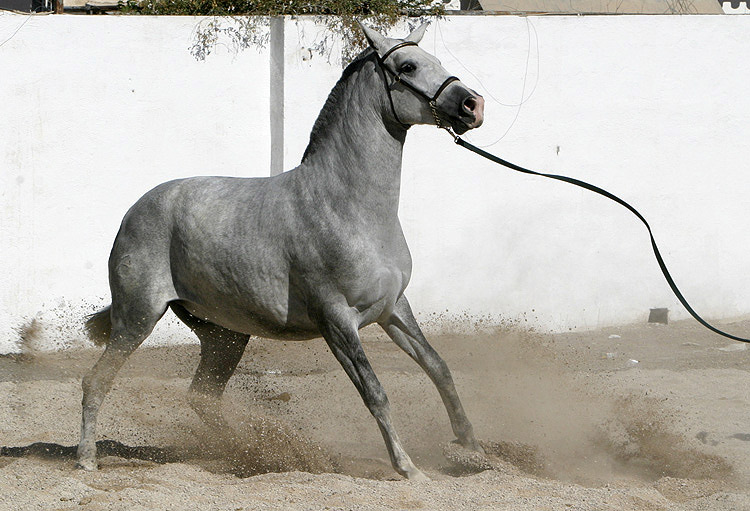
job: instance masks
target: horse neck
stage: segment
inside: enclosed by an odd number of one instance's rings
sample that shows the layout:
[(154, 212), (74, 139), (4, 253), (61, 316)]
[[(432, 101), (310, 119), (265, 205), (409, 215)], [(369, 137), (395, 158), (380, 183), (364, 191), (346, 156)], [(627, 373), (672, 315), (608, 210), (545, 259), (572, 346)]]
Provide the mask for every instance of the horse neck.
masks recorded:
[(312, 175), (309, 184), (318, 188), (325, 198), (335, 201), (337, 209), (350, 208), (370, 211), (369, 215), (377, 215), (381, 217), (396, 217), (398, 208), (402, 154), (406, 131), (401, 125), (386, 125), (383, 113), (389, 106), (383, 82), (373, 58), (367, 60), (350, 73), (346, 71), (331, 93), (315, 124), (301, 165)]

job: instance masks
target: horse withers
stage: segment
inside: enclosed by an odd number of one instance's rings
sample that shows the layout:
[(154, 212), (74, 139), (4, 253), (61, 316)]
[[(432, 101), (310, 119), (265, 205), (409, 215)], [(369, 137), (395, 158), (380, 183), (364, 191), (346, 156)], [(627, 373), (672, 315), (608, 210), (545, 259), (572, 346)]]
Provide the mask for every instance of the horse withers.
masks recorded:
[(408, 128), (416, 123), (448, 127), (460, 134), (483, 124), (483, 98), (446, 72), (437, 59), (417, 46), (427, 27), (423, 24), (404, 39), (391, 39), (363, 26), (370, 47), (345, 69), (317, 118), (301, 163), (293, 170), (268, 178), (197, 177), (166, 182), (145, 194), (125, 215), (108, 260), (112, 304), (87, 319), (89, 334), (107, 346), (99, 360), (83, 380), (83, 412), (77, 464), (88, 471), (96, 469), (96, 422), (98, 410), (119, 369), (169, 308), (199, 337), (202, 355), (190, 387), (190, 404), (203, 421), (215, 428), (227, 428), (218, 402), (252, 335), (290, 341), (323, 337), (360, 394), (381, 430), (394, 470), (411, 480), (426, 478), (408, 457), (392, 424), (387, 397), (363, 350), (357, 330), (376, 321), (424, 370), (438, 388), (459, 444), (481, 452), (458, 396), (449, 368), (423, 336), (404, 293), (411, 275), (411, 258), (398, 217), (402, 149)]

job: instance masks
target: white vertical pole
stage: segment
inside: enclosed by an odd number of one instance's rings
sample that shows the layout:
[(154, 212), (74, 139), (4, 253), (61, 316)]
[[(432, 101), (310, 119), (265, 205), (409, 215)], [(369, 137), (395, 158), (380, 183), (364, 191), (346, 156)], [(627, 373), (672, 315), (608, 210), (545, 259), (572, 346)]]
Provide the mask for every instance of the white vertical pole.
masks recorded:
[(282, 173), (284, 169), (284, 41), (284, 16), (276, 16), (271, 18), (270, 27), (270, 122), (271, 148), (270, 171), (271, 176)]

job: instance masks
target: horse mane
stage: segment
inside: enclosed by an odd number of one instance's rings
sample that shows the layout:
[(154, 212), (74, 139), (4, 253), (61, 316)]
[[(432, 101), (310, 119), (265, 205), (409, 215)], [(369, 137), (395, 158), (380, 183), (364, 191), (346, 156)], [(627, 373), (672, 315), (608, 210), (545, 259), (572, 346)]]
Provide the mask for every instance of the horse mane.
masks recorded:
[(308, 145), (302, 158), (302, 163), (306, 160), (308, 156), (315, 152), (318, 148), (320, 142), (324, 137), (331, 122), (337, 115), (340, 115), (340, 108), (339, 103), (350, 77), (356, 72), (362, 69), (367, 61), (371, 60), (371, 56), (375, 53), (373, 49), (368, 47), (357, 56), (344, 70), (341, 76), (331, 91), (315, 122), (311, 131)]

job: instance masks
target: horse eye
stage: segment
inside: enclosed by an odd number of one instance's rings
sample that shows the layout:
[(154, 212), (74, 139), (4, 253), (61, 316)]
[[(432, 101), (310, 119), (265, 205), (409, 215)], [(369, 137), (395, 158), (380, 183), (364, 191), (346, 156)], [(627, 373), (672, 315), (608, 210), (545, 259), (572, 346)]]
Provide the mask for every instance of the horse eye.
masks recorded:
[(416, 68), (417, 67), (413, 64), (409, 63), (404, 63), (400, 68), (400, 72), (403, 73), (409, 73), (413, 72)]

